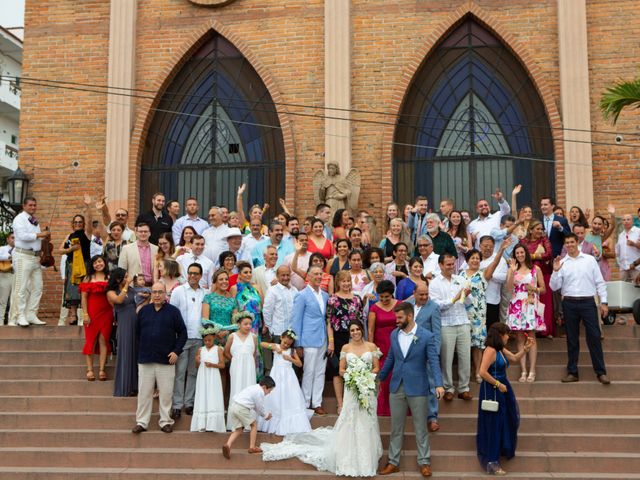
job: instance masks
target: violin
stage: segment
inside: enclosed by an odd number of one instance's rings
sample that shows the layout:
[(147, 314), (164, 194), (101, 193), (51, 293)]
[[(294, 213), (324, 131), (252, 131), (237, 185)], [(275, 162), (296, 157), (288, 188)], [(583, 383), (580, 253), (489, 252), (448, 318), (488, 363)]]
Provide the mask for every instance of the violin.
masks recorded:
[[(55, 272), (57, 270), (53, 253), (53, 243), (51, 242), (51, 238), (50, 234), (47, 238), (42, 240), (41, 247), (41, 253), (40, 262), (41, 266), (48, 268), (49, 267), (53, 267)], [(45, 231), (49, 232), (49, 227), (45, 227)]]

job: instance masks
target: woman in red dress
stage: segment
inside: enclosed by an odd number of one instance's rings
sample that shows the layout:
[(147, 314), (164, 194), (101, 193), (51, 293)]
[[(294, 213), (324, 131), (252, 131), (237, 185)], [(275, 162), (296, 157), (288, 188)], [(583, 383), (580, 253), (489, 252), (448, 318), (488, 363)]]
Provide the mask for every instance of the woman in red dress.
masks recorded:
[(332, 258), (335, 252), (331, 241), (324, 236), (324, 224), (320, 219), (316, 219), (312, 222), (311, 231), (308, 238), (308, 253), (320, 253), (327, 261)]
[(527, 238), (522, 239), (520, 243), (524, 245), (530, 254), (534, 265), (540, 268), (542, 273), (546, 291), (540, 295), (540, 302), (545, 305), (544, 314), (544, 322), (546, 327), (546, 331), (542, 332), (543, 336), (547, 336), (552, 339), (555, 334), (555, 325), (553, 319), (554, 308), (553, 307), (553, 293), (549, 285), (552, 269), (552, 263), (553, 258), (552, 247), (541, 222), (537, 220), (531, 220), (529, 226)]
[(100, 254), (91, 258), (87, 276), (79, 286), (82, 308), (84, 315), (85, 344), (82, 353), (86, 356), (87, 370), (86, 379), (93, 382), (95, 378), (93, 370), (93, 354), (99, 352), (99, 380), (104, 382), (107, 378), (105, 368), (107, 356), (110, 351), (109, 341), (114, 319), (113, 307), (107, 300), (106, 290), (108, 283), (108, 270), (106, 261)]
[[(395, 288), (393, 283), (388, 280), (383, 280), (379, 284), (376, 290), (379, 297), (379, 301), (370, 307), (368, 317), (368, 341), (376, 344), (382, 353), (380, 360), (381, 367), (386, 359), (390, 347), (390, 337), (391, 333), (396, 327), (396, 317), (393, 310), (398, 302), (393, 296)], [(386, 380), (380, 383), (378, 398), (377, 413), (380, 416), (390, 416), (389, 391), (389, 387), (391, 375)]]

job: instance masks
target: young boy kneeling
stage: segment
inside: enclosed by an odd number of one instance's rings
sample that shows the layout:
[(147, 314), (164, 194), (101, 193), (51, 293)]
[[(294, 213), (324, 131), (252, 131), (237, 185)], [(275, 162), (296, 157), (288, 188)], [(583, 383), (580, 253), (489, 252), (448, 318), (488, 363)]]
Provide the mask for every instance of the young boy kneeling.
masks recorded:
[(259, 383), (245, 388), (238, 393), (231, 399), (231, 403), (228, 410), (228, 416), (233, 430), (227, 442), (222, 448), (222, 453), (225, 458), (230, 459), (231, 453), (231, 447), (233, 443), (242, 433), (243, 429), (250, 429), (249, 453), (262, 453), (262, 449), (256, 447), (257, 431), (257, 424), (256, 413), (266, 420), (271, 420), (271, 413), (265, 413), (263, 405), (265, 396), (269, 394), (275, 387), (275, 381), (269, 376), (264, 376)]

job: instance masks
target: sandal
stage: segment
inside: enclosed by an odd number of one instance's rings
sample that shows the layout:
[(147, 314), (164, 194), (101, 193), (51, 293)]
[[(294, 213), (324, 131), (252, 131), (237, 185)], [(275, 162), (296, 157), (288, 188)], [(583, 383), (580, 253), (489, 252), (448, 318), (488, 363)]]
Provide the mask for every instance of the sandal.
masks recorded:
[(261, 448), (257, 447), (253, 447), (248, 449), (248, 453), (252, 454), (263, 453), (263, 451)]
[(519, 382), (523, 383), (527, 381), (527, 372), (525, 371), (523, 371), (519, 379)]
[(99, 373), (99, 380), (102, 381), (106, 381), (107, 379), (107, 375), (105, 371), (104, 370), (100, 370)]
[(531, 383), (535, 382), (536, 377), (536, 373), (534, 372), (529, 372), (529, 374), (526, 380), (528, 382), (526, 383)]
[(95, 381), (96, 379), (95, 375), (93, 371), (94, 370), (88, 370), (86, 374), (86, 377), (88, 381)]

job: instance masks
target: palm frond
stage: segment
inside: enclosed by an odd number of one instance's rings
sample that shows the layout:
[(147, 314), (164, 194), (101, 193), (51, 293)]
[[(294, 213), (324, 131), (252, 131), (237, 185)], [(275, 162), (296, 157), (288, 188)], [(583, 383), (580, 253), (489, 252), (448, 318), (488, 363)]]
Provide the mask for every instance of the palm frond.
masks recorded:
[(602, 96), (599, 105), (605, 119), (611, 119), (612, 123), (616, 123), (620, 114), (624, 108), (640, 108), (640, 77), (632, 81), (622, 81), (608, 88)]

